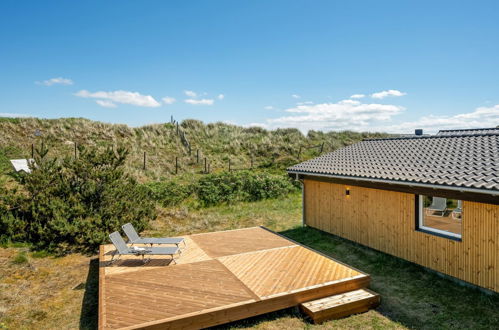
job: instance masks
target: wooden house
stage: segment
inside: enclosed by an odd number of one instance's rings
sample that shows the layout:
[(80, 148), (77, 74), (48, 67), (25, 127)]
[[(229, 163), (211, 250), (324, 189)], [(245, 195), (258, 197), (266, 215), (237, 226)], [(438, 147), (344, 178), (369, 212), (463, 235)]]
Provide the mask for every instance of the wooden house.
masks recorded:
[(401, 258), (492, 291), (499, 292), (499, 128), (485, 129), (441, 131), (435, 135), (423, 135), (421, 130), (417, 130), (415, 135), (402, 137), (365, 140), (288, 168), (289, 175), (303, 182), (303, 220), (304, 224)]

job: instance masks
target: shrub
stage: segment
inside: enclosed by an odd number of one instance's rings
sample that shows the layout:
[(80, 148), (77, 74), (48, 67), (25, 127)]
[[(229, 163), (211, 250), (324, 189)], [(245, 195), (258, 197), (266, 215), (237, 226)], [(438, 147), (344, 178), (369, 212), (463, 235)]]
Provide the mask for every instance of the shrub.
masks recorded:
[(25, 264), (29, 261), (25, 251), (21, 251), (12, 259), (12, 263), (15, 264)]
[(287, 194), (296, 188), (286, 176), (274, 175), (263, 172), (241, 171), (238, 172), (226, 172), (207, 175), (199, 180), (197, 186), (197, 195), (202, 204), (206, 206), (239, 201), (255, 201), (268, 198), (275, 198)]
[(192, 186), (185, 184), (181, 184), (177, 182), (172, 180), (173, 181), (165, 181), (151, 182), (146, 184), (146, 185), (150, 192), (150, 196), (155, 200), (165, 207), (178, 205), (186, 199), (192, 194)]
[(154, 203), (148, 196), (148, 190), (124, 173), (123, 167), (127, 154), (125, 149), (97, 151), (96, 149), (89, 149), (79, 146), (79, 159), (66, 158), (62, 161), (47, 158), (47, 150), (38, 151), (35, 160), (37, 166), (32, 168), (32, 173), (19, 176), (19, 182), (22, 187), (22, 191), (10, 191), (2, 197), (3, 201), (0, 206), (7, 210), (0, 218), (0, 228), (13, 240), (30, 242), (36, 247), (61, 252), (75, 249), (91, 251), (95, 251), (100, 244), (107, 242), (108, 234), (119, 229), (123, 223), (130, 222), (140, 231), (146, 226), (148, 220), (155, 218)]
[(0, 117), (0, 122), (6, 122), (10, 123), (17, 124), (20, 122), (20, 119), (16, 117)]

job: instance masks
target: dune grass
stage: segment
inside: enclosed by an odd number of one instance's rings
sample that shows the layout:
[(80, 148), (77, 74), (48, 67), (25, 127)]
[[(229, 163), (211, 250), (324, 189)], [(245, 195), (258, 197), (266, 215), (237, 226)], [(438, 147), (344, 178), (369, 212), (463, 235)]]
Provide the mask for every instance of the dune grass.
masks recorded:
[[(191, 210), (186, 207), (160, 209), (160, 215), (146, 234), (157, 236), (179, 235), (263, 225), (301, 243), (323, 252), (339, 260), (372, 275), (371, 288), (382, 295), (381, 305), (370, 312), (314, 326), (294, 308), (276, 312), (225, 325), (219, 328), (230, 329), (401, 329), (407, 328), (424, 329), (499, 329), (499, 297), (486, 295), (475, 289), (463, 286), (413, 264), (314, 229), (301, 227), (301, 194), (292, 194), (284, 198)], [(98, 270), (97, 257), (73, 254), (62, 257), (54, 257), (42, 252), (28, 252), (26, 246), (10, 246), (0, 247), (0, 329), (95, 329), (97, 322), (97, 296)], [(23, 252), (28, 262), (19, 263), (13, 262)]]
[[(185, 134), (191, 146), (191, 154), (182, 143), (176, 131), (176, 126), (169, 123), (132, 127), (125, 125), (103, 123), (80, 118), (42, 119), (32, 118), (4, 118), (0, 123), (0, 173), (3, 167), (11, 168), (7, 158), (24, 158), (31, 157), (31, 144), (40, 147), (42, 142), (50, 148), (50, 155), (61, 157), (74, 155), (74, 144), (101, 148), (123, 146), (130, 152), (126, 165), (127, 171), (141, 181), (156, 180), (163, 177), (169, 177), (175, 175), (175, 157), (178, 157), (179, 173), (197, 174), (203, 172), (205, 156), (212, 171), (227, 169), (230, 158), (233, 169), (250, 168), (252, 158), (254, 166), (269, 169), (282, 169), (299, 161), (298, 154), (300, 147), (320, 145), (324, 143), (324, 153), (359, 141), (365, 138), (388, 136), (382, 133), (330, 132), (311, 131), (306, 136), (296, 129), (280, 129), (271, 131), (256, 127), (247, 128), (219, 122), (207, 124), (197, 120), (184, 120), (179, 127)], [(316, 156), (320, 153), (318, 148), (311, 149), (303, 148), (300, 157), (301, 161)], [(146, 155), (146, 170), (143, 169), (144, 151)], [(41, 131), (41, 136), (35, 136), (35, 130)], [(199, 162), (197, 162), (197, 150), (199, 150)]]

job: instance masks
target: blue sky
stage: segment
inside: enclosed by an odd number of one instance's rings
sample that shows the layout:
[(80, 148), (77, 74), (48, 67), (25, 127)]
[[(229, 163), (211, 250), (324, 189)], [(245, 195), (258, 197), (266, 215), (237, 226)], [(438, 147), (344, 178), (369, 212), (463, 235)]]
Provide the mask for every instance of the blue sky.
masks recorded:
[(3, 0), (0, 5), (0, 116), (34, 116), (43, 118), (80, 117), (135, 126), (169, 121), (171, 114), (177, 119), (195, 118), (208, 122), (223, 121), (243, 125), (259, 125), (270, 128), (295, 126), (306, 132), (308, 129), (407, 132), (420, 127), (432, 132), (441, 128), (499, 126), (499, 2), (493, 1), (157, 1), (19, 1)]

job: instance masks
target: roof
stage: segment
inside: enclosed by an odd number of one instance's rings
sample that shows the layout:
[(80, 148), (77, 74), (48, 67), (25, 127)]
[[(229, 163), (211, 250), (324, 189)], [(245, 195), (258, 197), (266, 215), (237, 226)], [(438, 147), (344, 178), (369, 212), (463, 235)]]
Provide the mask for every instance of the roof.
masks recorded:
[(443, 135), (465, 135), (486, 134), (499, 134), (499, 127), (495, 127), (497, 128), (486, 128), (466, 129), (442, 130), (441, 130), (436, 134), (440, 136)]
[(426, 185), (438, 185), (445, 190), (445, 187), (487, 190), (495, 194), (499, 192), (499, 133), (489, 133), (478, 134), (457, 134), (377, 139), (366, 140), (307, 161), (298, 164), (287, 169), (291, 173), (298, 173), (372, 181), (386, 180), (401, 184), (410, 185), (415, 183)]

